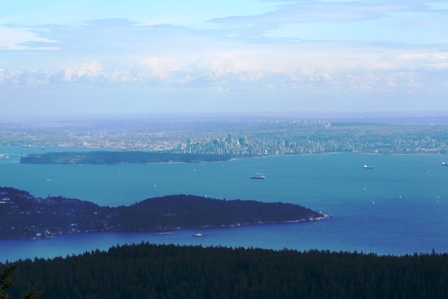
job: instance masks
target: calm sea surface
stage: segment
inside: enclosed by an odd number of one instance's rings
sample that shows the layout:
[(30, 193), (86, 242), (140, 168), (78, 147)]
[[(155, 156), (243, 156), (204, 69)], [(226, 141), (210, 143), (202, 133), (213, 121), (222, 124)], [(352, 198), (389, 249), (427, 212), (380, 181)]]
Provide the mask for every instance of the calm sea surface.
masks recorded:
[[(118, 244), (147, 242), (162, 244), (194, 244), (281, 249), (286, 248), (301, 250), (320, 249), (335, 251), (358, 251), (397, 255), (432, 252), (448, 252), (448, 167), (442, 167), (440, 162), (448, 161), (448, 156), (438, 155), (383, 155), (345, 154), (272, 157), (236, 160), (224, 163), (117, 165), (25, 165), (19, 164), (20, 155), (36, 152), (75, 150), (73, 149), (0, 147), (0, 154), (9, 154), (10, 158), (0, 160), (0, 186), (9, 186), (24, 190), (41, 197), (60, 195), (91, 201), (101, 205), (126, 205), (151, 197), (173, 194), (193, 194), (223, 199), (251, 199), (268, 202), (289, 202), (298, 204), (332, 215), (329, 220), (305, 223), (249, 226), (236, 228), (175, 231), (173, 235), (158, 235), (154, 233), (85, 233), (59, 236), (52, 239), (40, 241), (14, 240), (0, 241), (0, 262), (27, 258), (65, 256), (98, 249), (105, 249)], [(266, 180), (252, 180), (248, 177), (255, 174), (266, 175)], [(374, 165), (374, 170), (363, 169), (363, 164)], [(199, 232), (205, 235), (200, 238), (191, 236)]]

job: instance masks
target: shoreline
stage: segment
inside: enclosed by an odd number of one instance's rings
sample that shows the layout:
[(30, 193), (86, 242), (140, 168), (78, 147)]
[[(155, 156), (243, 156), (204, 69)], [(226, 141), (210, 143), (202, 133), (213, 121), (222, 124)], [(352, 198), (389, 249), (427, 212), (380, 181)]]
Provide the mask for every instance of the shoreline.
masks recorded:
[[(320, 152), (322, 153), (300, 154), (287, 154), (255, 156), (241, 157), (233, 157), (228, 160), (218, 161), (206, 161), (206, 160), (187, 162), (189, 161), (179, 161), (157, 162), (147, 162), (135, 163), (131, 162), (113, 163), (23, 163), (19, 160), (18, 164), (39, 165), (117, 165), (140, 164), (144, 164), (148, 165), (155, 164), (161, 165), (184, 164), (190, 164), (213, 163), (220, 163), (231, 162), (241, 160), (255, 159), (259, 159), (275, 157), (298, 157), (313, 156), (324, 155), (322, 156), (337, 155), (350, 154), (357, 155), (380, 156), (447, 156), (448, 158), (448, 154), (438, 153), (380, 153), (346, 152)], [(8, 160), (11, 158), (3, 159), (4, 160)], [(209, 155), (212, 157), (215, 155)]]
[[(378, 155), (391, 156), (448, 156), (448, 155), (440, 152), (404, 153), (398, 153), (356, 152), (318, 152), (314, 153), (309, 153), (273, 154), (254, 156), (234, 156), (227, 160), (219, 161), (209, 161), (205, 160), (191, 161), (178, 161), (156, 162), (151, 162), (131, 163), (127, 162), (119, 163), (106, 163), (102, 164), (90, 163), (22, 163), (20, 158), (18, 163), (23, 164), (62, 165), (64, 164), (69, 165), (111, 165), (134, 164), (177, 164), (188, 163), (192, 164), (203, 163), (220, 162), (218, 163), (230, 162), (247, 159), (259, 159), (271, 157), (280, 157), (295, 156), (300, 157), (318, 155), (333, 155), (350, 154), (374, 156)], [(22, 151), (8, 151), (7, 148), (18, 150), (17, 146), (4, 145), (0, 147), (3, 151), (1, 153), (3, 156), (1, 160), (5, 162), (15, 160), (21, 155)], [(83, 153), (94, 152), (98, 152), (98, 149), (81, 148), (77, 147), (75, 148), (67, 147), (62, 151), (45, 151), (45, 153), (70, 153), (73, 151), (81, 151)], [(119, 152), (115, 149), (111, 148), (101, 148), (101, 151), (108, 151), (116, 153)], [(140, 151), (146, 153), (159, 153), (164, 151)], [(41, 154), (41, 151), (34, 153), (28, 153), (24, 155), (35, 154)], [(203, 155), (213, 157), (216, 155), (210, 154), (211, 155), (205, 154)], [(122, 151), (125, 153), (134, 152), (132, 151)], [(6, 159), (4, 155), (9, 155)], [(179, 155), (183, 153), (175, 153)], [(40, 148), (36, 146), (35, 148)]]
[(323, 213), (321, 214), (324, 216), (305, 219), (278, 221), (257, 222), (251, 223), (240, 223), (225, 225), (208, 225), (188, 227), (177, 227), (165, 229), (136, 230), (81, 230), (69, 232), (65, 232), (54, 234), (50, 236), (41, 236), (10, 238), (0, 238), (0, 241), (21, 241), (42, 241), (56, 238), (60, 236), (75, 235), (73, 234), (98, 233), (98, 234), (105, 233), (120, 233), (124, 234), (143, 233), (153, 233), (159, 235), (173, 235), (176, 231), (193, 230), (224, 229), (229, 229), (243, 227), (263, 225), (289, 224), (293, 224), (311, 222), (327, 220), (333, 216)]

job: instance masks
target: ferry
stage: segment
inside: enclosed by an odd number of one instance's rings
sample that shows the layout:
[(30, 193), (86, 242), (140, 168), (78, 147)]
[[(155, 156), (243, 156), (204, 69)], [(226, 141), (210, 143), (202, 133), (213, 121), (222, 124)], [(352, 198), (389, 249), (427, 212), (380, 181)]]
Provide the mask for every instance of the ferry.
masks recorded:
[(366, 169), (374, 169), (374, 166), (368, 165), (364, 165), (363, 168)]
[(266, 177), (262, 175), (257, 175), (253, 176), (250, 176), (250, 179), (264, 180)]

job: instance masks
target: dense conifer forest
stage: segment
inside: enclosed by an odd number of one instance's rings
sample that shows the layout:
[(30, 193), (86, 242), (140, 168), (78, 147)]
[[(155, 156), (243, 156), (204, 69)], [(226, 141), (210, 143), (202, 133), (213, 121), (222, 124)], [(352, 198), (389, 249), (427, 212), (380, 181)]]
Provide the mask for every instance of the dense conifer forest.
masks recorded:
[[(264, 249), (162, 245), (154, 245), (147, 243), (112, 247), (106, 253), (98, 250), (76, 256), (19, 261), (18, 268), (18, 279), (8, 292), (15, 298), (32, 288), (36, 283), (44, 298), (243, 298), (428, 298), (448, 298), (448, 254), (437, 254), (409, 255), (400, 257), (358, 253), (319, 251), (300, 252), (288, 249), (277, 251)], [(0, 271), (6, 266), (0, 264)]]

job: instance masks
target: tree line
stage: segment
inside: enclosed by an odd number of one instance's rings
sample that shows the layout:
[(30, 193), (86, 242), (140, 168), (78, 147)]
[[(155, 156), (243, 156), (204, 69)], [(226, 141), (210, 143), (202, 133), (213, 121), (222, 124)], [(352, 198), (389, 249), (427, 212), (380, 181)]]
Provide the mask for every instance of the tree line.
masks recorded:
[[(417, 254), (398, 257), (359, 253), (320, 251), (314, 250), (302, 252), (287, 249), (278, 251), (253, 248), (204, 247), (198, 246), (156, 245), (143, 243), (111, 247), (107, 252), (97, 250), (78, 255), (64, 258), (24, 260), (18, 262), (18, 280), (8, 291), (11, 296), (18, 296), (38, 284), (43, 298), (302, 298), (448, 298), (448, 254)], [(0, 265), (0, 270), (8, 265)]]

